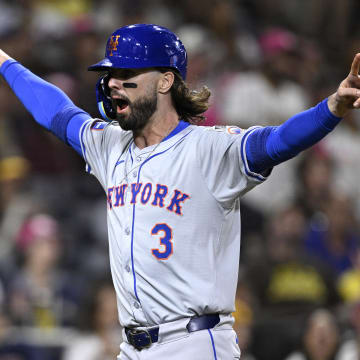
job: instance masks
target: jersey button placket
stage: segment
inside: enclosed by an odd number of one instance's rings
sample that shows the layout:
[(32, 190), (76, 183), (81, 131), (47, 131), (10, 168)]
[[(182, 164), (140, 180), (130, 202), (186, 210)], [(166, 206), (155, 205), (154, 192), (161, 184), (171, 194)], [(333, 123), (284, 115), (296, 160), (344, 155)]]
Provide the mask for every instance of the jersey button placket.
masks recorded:
[(140, 304), (139, 303), (135, 301), (134, 304), (133, 304), (136, 309), (139, 309), (140, 308)]
[[(127, 272), (127, 267), (124, 268), (128, 275), (127, 278), (129, 282), (128, 285), (129, 292), (128, 294), (132, 300), (132, 309), (136, 320), (140, 322), (145, 322), (147, 321), (142, 309), (142, 307), (136, 296), (134, 292), (134, 287), (133, 270), (136, 277), (136, 253), (134, 253), (134, 258), (132, 259), (129, 253), (130, 258), (128, 264), (134, 261), (134, 270), (130, 265), (129, 268), (130, 272)], [(132, 195), (130, 189), (131, 184), (129, 184), (129, 202), (127, 205), (127, 225), (125, 228), (125, 233), (129, 241), (130, 247), (132, 241), (135, 242), (136, 240), (135, 235), (135, 231), (131, 230), (131, 226), (133, 226), (134, 205), (136, 208), (136, 204), (131, 204)], [(133, 183), (137, 183), (141, 180), (136, 178), (140, 175), (139, 171), (139, 167), (143, 158), (139, 155), (134, 158), (136, 164), (134, 164), (136, 168), (131, 171), (130, 175), (133, 179)], [(136, 227), (136, 223), (135, 221), (134, 227)]]

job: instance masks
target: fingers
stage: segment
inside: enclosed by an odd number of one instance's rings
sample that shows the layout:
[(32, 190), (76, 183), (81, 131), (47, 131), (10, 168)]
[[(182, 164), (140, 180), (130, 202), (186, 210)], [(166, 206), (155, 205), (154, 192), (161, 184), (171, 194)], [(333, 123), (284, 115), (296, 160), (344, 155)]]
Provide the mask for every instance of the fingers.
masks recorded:
[(343, 102), (347, 103), (350, 110), (353, 106), (355, 108), (359, 108), (360, 106), (360, 90), (356, 88), (350, 88), (340, 87), (337, 92), (337, 94)]
[(354, 58), (351, 66), (350, 75), (357, 76), (359, 75), (360, 63), (360, 53), (357, 53)]
[(339, 88), (338, 91), (338, 95), (342, 97), (353, 98), (359, 98), (360, 96), (360, 90), (356, 88)]
[(360, 109), (360, 99), (357, 99), (353, 104), (354, 108), (358, 109), (359, 107)]

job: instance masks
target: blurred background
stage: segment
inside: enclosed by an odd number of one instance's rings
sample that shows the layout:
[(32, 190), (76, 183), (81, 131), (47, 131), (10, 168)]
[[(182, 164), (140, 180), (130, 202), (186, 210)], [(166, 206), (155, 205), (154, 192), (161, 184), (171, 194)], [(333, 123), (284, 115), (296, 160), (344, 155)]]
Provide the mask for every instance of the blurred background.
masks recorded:
[[(37, 74), (64, 90), (74, 102), (94, 117), (98, 117), (95, 96), (96, 74), (87, 72), (87, 67), (103, 57), (107, 37), (117, 28), (131, 23), (154, 23), (168, 27), (180, 36), (189, 53), (188, 82), (194, 89), (206, 84), (212, 89), (211, 105), (205, 125), (233, 124), (245, 128), (255, 125), (278, 125), (296, 113), (312, 106), (335, 91), (340, 81), (347, 75), (354, 54), (360, 50), (359, 1), (351, 0), (96, 0), (0, 0), (0, 47)], [(360, 360), (360, 336), (360, 125), (360, 112), (353, 112), (325, 140), (296, 158), (276, 167), (269, 180), (246, 195), (242, 202), (242, 245), (235, 318), (243, 360)], [(121, 338), (117, 317), (115, 295), (110, 280), (107, 240), (105, 196), (96, 179), (84, 173), (84, 162), (78, 155), (36, 124), (0, 78), (0, 359), (15, 360), (36, 359), (45, 360), (76, 359), (99, 360), (115, 359)]]

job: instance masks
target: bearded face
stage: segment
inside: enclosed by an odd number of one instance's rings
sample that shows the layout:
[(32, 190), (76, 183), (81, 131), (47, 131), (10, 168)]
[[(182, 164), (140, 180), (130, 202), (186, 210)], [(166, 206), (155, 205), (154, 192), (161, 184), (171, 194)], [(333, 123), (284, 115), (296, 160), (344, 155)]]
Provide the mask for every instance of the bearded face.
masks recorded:
[(112, 103), (113, 107), (116, 111), (116, 119), (123, 130), (130, 130), (134, 132), (140, 131), (148, 124), (150, 119), (155, 112), (157, 108), (157, 93), (155, 85), (153, 88), (148, 91), (146, 96), (139, 97), (137, 100), (132, 101), (127, 97), (123, 95), (114, 96), (117, 94), (114, 91), (112, 94), (113, 98), (112, 99)]

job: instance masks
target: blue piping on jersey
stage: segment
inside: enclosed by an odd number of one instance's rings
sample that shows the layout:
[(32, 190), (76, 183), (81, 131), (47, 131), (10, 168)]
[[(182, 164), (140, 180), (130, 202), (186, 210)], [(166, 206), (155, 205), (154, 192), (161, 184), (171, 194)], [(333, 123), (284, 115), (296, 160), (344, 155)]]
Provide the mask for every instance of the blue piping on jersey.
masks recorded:
[(260, 175), (255, 173), (250, 170), (247, 162), (245, 152), (246, 154), (246, 146), (245, 148), (246, 141), (248, 137), (252, 132), (258, 128), (257, 126), (249, 131), (248, 132), (242, 139), (241, 144), (241, 157), (245, 168), (245, 172), (248, 176), (256, 179), (262, 182), (266, 180), (266, 178)]
[(133, 163), (133, 159), (131, 151), (131, 147), (133, 143), (132, 142), (129, 146), (129, 151), (131, 159), (132, 165)]
[(86, 149), (85, 144), (83, 140), (83, 136), (85, 129), (87, 125), (87, 122), (85, 122), (82, 126), (80, 138), (80, 142), (82, 146), (83, 150), (83, 156), (85, 161), (87, 165), (86, 168), (86, 170), (89, 174), (91, 171), (91, 167), (88, 163), (86, 156)]
[[(134, 291), (136, 298), (139, 303), (141, 303), (138, 296), (137, 292), (136, 283), (136, 278), (134, 266), (133, 246), (134, 240), (134, 233), (135, 213), (135, 206), (136, 204), (134, 202), (133, 207), (132, 230), (131, 235), (131, 259), (133, 275), (134, 283)], [(190, 130), (189, 132), (182, 137), (174, 144), (167, 149), (159, 153), (153, 155), (146, 159), (140, 166), (138, 171), (137, 184), (139, 184), (140, 173), (143, 166), (146, 163), (153, 158), (157, 156), (161, 155), (169, 150), (177, 144), (183, 139), (190, 134), (193, 130)]]
[[(137, 293), (136, 282), (136, 278), (134, 266), (133, 246), (134, 231), (135, 207), (135, 202), (133, 205), (133, 217), (132, 222), (131, 241), (131, 260), (133, 273), (134, 285), (134, 291), (136, 298), (139, 303), (141, 303)], [(138, 182), (139, 180), (139, 176), (137, 181)], [(140, 170), (139, 171), (140, 173)]]
[(210, 329), (208, 329), (209, 334), (211, 339), (212, 346), (214, 355), (214, 360), (217, 360), (217, 356), (214, 342), (213, 336)]
[(120, 164), (126, 162), (123, 160), (118, 161), (115, 165), (115, 167)]
[(181, 119), (179, 123), (176, 127), (171, 133), (162, 140), (162, 142), (166, 141), (186, 128), (191, 124), (182, 120)]

